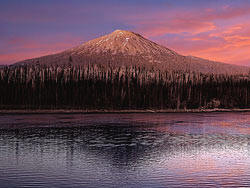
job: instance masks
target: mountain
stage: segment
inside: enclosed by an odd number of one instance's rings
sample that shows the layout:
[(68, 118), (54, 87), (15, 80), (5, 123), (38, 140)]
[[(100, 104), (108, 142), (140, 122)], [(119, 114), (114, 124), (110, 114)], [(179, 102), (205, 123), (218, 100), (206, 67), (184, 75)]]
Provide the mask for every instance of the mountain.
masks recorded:
[(89, 41), (77, 47), (55, 54), (27, 60), (19, 62), (13, 65), (23, 65), (27, 63), (32, 64), (44, 64), (48, 65), (53, 64), (61, 65), (66, 64), (80, 65), (85, 64), (99, 64), (105, 66), (109, 65), (116, 66), (131, 66), (135, 65), (144, 67), (148, 69), (152, 69), (178, 71), (191, 71), (204, 73), (225, 74), (249, 74), (250, 68), (246, 67), (233, 65), (211, 61), (200, 58), (189, 56), (184, 56), (177, 53), (176, 52), (149, 40), (138, 34), (133, 32), (120, 30), (116, 30), (109, 34)]
[(79, 46), (57, 54), (42, 57), (23, 61), (4, 68), (0, 68), (0, 109), (71, 109), (94, 110), (120, 110), (153, 109), (159, 110), (166, 109), (182, 110), (191, 109), (226, 108), (250, 108), (250, 68), (215, 62), (195, 57), (181, 55), (163, 46), (157, 44), (135, 33), (127, 31), (116, 30), (112, 33), (87, 42)]

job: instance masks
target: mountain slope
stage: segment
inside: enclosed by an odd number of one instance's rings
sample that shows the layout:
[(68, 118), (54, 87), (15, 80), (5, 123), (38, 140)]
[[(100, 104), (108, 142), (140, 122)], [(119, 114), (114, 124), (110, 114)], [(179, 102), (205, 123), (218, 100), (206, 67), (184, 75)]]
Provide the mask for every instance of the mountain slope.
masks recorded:
[(169, 70), (174, 71), (192, 71), (204, 73), (233, 74), (249, 74), (250, 68), (246, 67), (220, 63), (203, 59), (190, 56), (183, 56), (163, 46), (157, 44), (147, 39), (136, 33), (127, 31), (117, 30), (109, 34), (89, 41), (79, 46), (57, 54), (22, 61), (15, 64), (16, 65), (22, 65), (27, 63), (44, 64), (48, 65), (53, 64), (61, 65), (66, 64), (82, 65), (83, 64), (99, 64), (105, 66), (109, 65), (116, 66), (140, 66), (149, 69)]

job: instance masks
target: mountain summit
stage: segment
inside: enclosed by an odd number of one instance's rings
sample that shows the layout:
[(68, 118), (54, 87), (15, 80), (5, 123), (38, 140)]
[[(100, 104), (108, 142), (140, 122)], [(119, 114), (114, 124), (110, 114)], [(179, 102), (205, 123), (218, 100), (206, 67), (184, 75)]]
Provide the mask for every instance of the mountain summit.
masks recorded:
[(104, 66), (108, 65), (117, 66), (140, 66), (148, 69), (152, 69), (178, 71), (185, 71), (220, 74), (247, 74), (250, 70), (250, 68), (246, 67), (233, 65), (211, 61), (200, 58), (189, 56), (183, 56), (167, 48), (149, 40), (138, 34), (133, 32), (121, 30), (116, 30), (109, 34), (89, 41), (77, 47), (67, 50), (63, 52), (47, 56), (31, 59), (16, 63), (15, 65), (23, 65), (27, 63), (44, 64), (48, 65), (51, 64), (63, 65), (68, 64), (80, 65), (85, 64), (100, 64)]
[(90, 41), (81, 46), (79, 49), (84, 49), (89, 50), (89, 52), (94, 54), (105, 53), (110, 53), (114, 55), (121, 54), (130, 55), (134, 56), (139, 55), (145, 55), (153, 57), (154, 56), (166, 54), (172, 55), (176, 55), (176, 53), (153, 42), (147, 39), (136, 33), (135, 33), (128, 31), (118, 30), (116, 30), (110, 34), (101, 37)]

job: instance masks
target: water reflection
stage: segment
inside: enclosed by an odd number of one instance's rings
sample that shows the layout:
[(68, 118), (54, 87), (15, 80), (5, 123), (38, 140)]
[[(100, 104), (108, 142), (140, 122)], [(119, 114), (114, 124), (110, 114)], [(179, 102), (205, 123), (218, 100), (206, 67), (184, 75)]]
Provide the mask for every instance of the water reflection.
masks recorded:
[(75, 114), (69, 115), (1, 115), (0, 120), (0, 182), (3, 187), (18, 187), (22, 186), (43, 187), (160, 187), (227, 186), (250, 186), (250, 137), (249, 133), (250, 123), (250, 113), (213, 113), (211, 114), (115, 114), (79, 115)]

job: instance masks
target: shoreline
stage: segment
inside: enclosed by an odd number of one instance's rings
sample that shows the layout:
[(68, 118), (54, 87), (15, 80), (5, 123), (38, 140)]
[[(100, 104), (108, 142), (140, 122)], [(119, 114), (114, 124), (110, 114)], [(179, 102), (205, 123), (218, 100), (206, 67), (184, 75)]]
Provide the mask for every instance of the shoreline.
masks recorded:
[(151, 109), (143, 110), (73, 110), (75, 109), (70, 110), (62, 109), (49, 110), (43, 109), (45, 110), (40, 109), (36, 110), (0, 110), (0, 114), (107, 114), (118, 113), (122, 114), (129, 113), (203, 113), (222, 112), (250, 112), (250, 109), (221, 109), (215, 108), (217, 109), (189, 109), (183, 110), (185, 109), (177, 110), (172, 109), (164, 110), (155, 110)]

